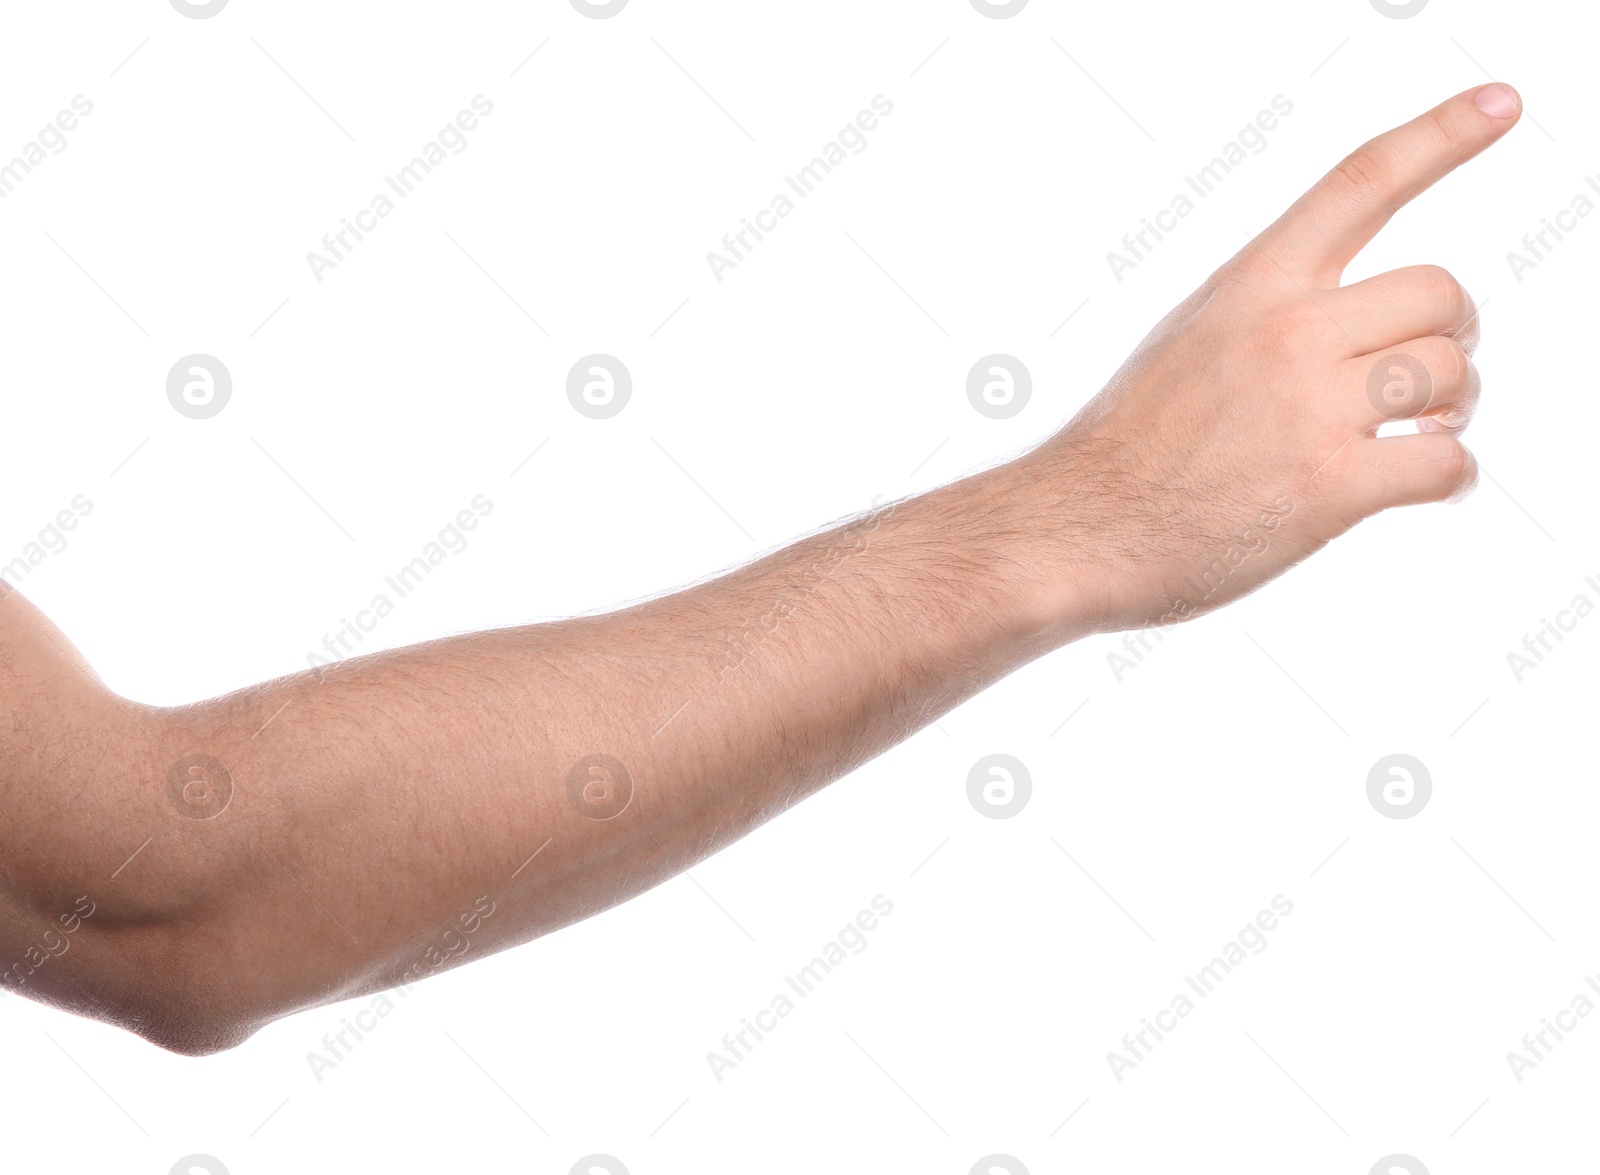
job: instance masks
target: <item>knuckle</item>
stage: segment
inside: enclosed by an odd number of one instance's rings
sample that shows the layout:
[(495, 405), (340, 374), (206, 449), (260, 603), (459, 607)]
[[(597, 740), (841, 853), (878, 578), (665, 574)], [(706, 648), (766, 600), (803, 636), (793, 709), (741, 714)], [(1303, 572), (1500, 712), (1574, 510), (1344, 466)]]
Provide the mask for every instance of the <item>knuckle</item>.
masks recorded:
[(1471, 303), (1464, 287), (1450, 271), (1441, 266), (1428, 264), (1416, 266), (1414, 279), (1417, 289), (1417, 295), (1424, 300), (1426, 305), (1441, 308), (1453, 315), (1463, 316)]
[(1335, 171), (1348, 192), (1362, 203), (1379, 202), (1387, 198), (1393, 189), (1395, 180), (1395, 170), (1391, 161), (1378, 149), (1369, 144), (1350, 154), (1336, 166)]
[(1249, 339), (1254, 350), (1261, 355), (1274, 356), (1293, 351), (1299, 344), (1298, 333), (1291, 327), (1283, 316), (1270, 314), (1258, 318), (1249, 329)]
[(1477, 483), (1477, 464), (1470, 451), (1455, 438), (1446, 434), (1431, 434), (1438, 437), (1433, 463), (1433, 482), (1438, 499), (1445, 499), (1464, 495)]
[(1255, 322), (1252, 332), (1256, 345), (1277, 352), (1299, 352), (1314, 343), (1328, 327), (1328, 321), (1321, 308), (1308, 299), (1303, 298), (1285, 303), (1260, 316)]
[(1435, 383), (1451, 388), (1460, 388), (1466, 386), (1472, 373), (1472, 365), (1464, 349), (1456, 340), (1441, 336), (1432, 346), (1427, 362)]
[(1452, 152), (1464, 145), (1470, 136), (1468, 126), (1459, 119), (1441, 111), (1436, 108), (1427, 113), (1427, 125), (1436, 149), (1446, 152)]
[(1283, 267), (1272, 254), (1271, 247), (1264, 241), (1258, 239), (1242, 249), (1208, 278), (1208, 283), (1221, 290), (1233, 290), (1247, 297), (1254, 297), (1283, 285)]

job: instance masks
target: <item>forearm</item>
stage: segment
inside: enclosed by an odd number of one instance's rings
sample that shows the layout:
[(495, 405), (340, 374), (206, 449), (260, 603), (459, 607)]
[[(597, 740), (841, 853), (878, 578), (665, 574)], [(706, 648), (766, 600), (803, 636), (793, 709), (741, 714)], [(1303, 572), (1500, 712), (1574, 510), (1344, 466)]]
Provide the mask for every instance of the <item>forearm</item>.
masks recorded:
[[(88, 892), (98, 906), (80, 941), (184, 988), (195, 1005), (176, 1016), (230, 1041), (291, 1010), (404, 982), (547, 932), (615, 904), (677, 873), (912, 733), (1012, 669), (1076, 634), (1083, 622), (1062, 605), (1071, 594), (1040, 557), (1041, 488), (1018, 462), (869, 514), (691, 589), (606, 615), (457, 637), (311, 671), (198, 705), (147, 713), (138, 727), (133, 778), (86, 780), (105, 822), (79, 851), (80, 872), (52, 878), (38, 905), (42, 915)], [(87, 949), (33, 979), (36, 990), (114, 1000)], [(184, 1026), (162, 1024), (162, 1043), (206, 1049), (166, 1038)], [(144, 1022), (169, 1013), (127, 1010)]]

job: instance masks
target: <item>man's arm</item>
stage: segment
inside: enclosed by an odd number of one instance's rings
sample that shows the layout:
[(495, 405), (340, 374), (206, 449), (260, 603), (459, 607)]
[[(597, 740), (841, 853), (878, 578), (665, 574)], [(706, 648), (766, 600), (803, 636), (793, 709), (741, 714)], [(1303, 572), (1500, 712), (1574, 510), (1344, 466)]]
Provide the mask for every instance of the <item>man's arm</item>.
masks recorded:
[[(1389, 506), (1449, 498), (1471, 487), (1474, 465), (1455, 437), (1477, 400), (1472, 302), (1443, 270), (1406, 269), (1339, 290), (1342, 268), (1400, 205), (1507, 131), (1519, 110), (1509, 90), (1489, 86), (1460, 96), (1359, 150), (1159, 324), (1113, 380), (1063, 431), (1022, 458), (819, 534), (705, 584), (611, 614), (451, 638), (295, 675), (191, 707), (140, 707), (108, 691), (45, 618), (14, 591), (0, 601), (0, 812), (0, 985), (130, 1029), (167, 1048), (196, 1054), (228, 1047), (289, 1012), (408, 982), (556, 929), (616, 904), (681, 871), (902, 739), (1020, 665), (1081, 635), (1186, 619), (1252, 590), (1363, 518)], [(1423, 421), (1419, 434), (1377, 439), (1377, 426), (1402, 414)]]

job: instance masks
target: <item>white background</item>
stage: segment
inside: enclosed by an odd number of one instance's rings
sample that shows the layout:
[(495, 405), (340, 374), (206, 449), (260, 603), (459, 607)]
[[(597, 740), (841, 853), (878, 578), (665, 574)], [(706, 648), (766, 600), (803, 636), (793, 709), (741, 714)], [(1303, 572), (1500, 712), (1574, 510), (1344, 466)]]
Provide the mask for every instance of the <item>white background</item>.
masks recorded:
[[(1029, 446), (1089, 398), (1154, 322), (1350, 147), (1493, 73), (1523, 93), (1528, 115), (1507, 139), (1402, 212), (1347, 278), (1423, 261), (1447, 265), (1484, 304), (1484, 404), (1468, 438), (1487, 476), (1467, 503), (1381, 515), (1258, 595), (1174, 633), (1118, 682), (1104, 636), (1040, 661), (685, 877), (561, 934), (426, 982), (320, 1082), (305, 1059), (352, 1005), (281, 1021), (235, 1052), (193, 1061), (13, 997), (0, 1002), (7, 1171), (167, 1173), (179, 1156), (204, 1152), (235, 1173), (479, 1169), (566, 1173), (581, 1155), (613, 1155), (631, 1172), (968, 1171), (982, 1155), (1011, 1154), (1031, 1171), (1365, 1172), (1397, 1151), (1439, 1173), (1569, 1169), (1590, 1141), (1600, 1016), (1516, 1082), (1505, 1056), (1598, 972), (1592, 711), (1600, 619), (1587, 620), (1519, 683), (1505, 657), (1600, 572), (1591, 526), (1594, 217), (1518, 282), (1505, 258), (1596, 171), (1592, 14), (1583, 6), (1441, 0), (1400, 21), (1359, 0), (1124, 5), (1035, 0), (1013, 19), (986, 19), (966, 0), (790, 4), (636, 0), (612, 20), (586, 19), (565, 0), (448, 6), (236, 0), (214, 19), (188, 20), (163, 0), (7, 6), (0, 86), (0, 158), (22, 147), (80, 92), (95, 110), (0, 206), (7, 426), (0, 434), (0, 562), (13, 558), (79, 493), (94, 509), (22, 585), (118, 691), (151, 703), (183, 703), (291, 671), (478, 493), (495, 505), (472, 539), (369, 637), (369, 648), (601, 609), (689, 583), (889, 496), (937, 485)], [(1145, 263), (1116, 282), (1104, 256), (1281, 93), (1295, 109)], [(879, 893), (895, 907), (854, 955), (720, 1083), (705, 1057)], [(705, 257), (880, 93), (895, 111), (743, 264), (715, 281)], [(480, 93), (495, 111), (345, 262), (316, 281), (305, 257)], [(1280, 893), (1295, 911), (1145, 1062), (1116, 1081), (1105, 1057)], [(564, 395), (567, 369), (591, 351), (617, 355), (634, 375), (633, 401), (609, 421), (580, 417)], [(193, 351), (217, 355), (234, 375), (233, 400), (212, 420), (185, 419), (166, 400), (167, 370)], [(1367, 770), (1392, 751), (1418, 756), (1432, 772), (1433, 800), (1415, 819), (1387, 820), (1366, 799)], [(998, 350), (1030, 367), (1034, 399), (1009, 421), (980, 417), (964, 395), (968, 367)], [(1028, 764), (1034, 795), (1018, 817), (987, 820), (966, 799), (967, 769), (995, 751)]]

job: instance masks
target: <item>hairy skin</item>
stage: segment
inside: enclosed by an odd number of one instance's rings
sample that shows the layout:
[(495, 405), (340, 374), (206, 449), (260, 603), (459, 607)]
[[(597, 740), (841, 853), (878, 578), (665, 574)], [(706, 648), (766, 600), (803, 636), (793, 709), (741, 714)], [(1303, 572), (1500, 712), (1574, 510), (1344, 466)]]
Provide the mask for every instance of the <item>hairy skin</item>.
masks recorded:
[[(112, 694), (43, 615), (11, 589), (0, 600), (0, 985), (64, 1009), (119, 1025), (177, 1053), (218, 1052), (289, 1013), (406, 983), (532, 939), (628, 899), (720, 849), (1032, 659), (1084, 635), (1176, 621), (1220, 606), (1274, 577), (1362, 519), (1391, 506), (1453, 498), (1471, 489), (1476, 467), (1457, 439), (1478, 397), (1472, 301), (1445, 271), (1419, 266), (1340, 288), (1343, 267), (1401, 205), (1507, 132), (1521, 109), (1511, 90), (1492, 85), (1460, 95), (1358, 150), (1162, 321), (1099, 394), (1059, 433), (1022, 458), (819, 534), (701, 586), (605, 615), (463, 636), (352, 660), (184, 707), (148, 708)], [(1403, 405), (1421, 431), (1379, 439), (1376, 428), (1397, 413), (1369, 393), (1371, 371), (1393, 371), (1392, 352), (1425, 366), (1432, 397)]]

